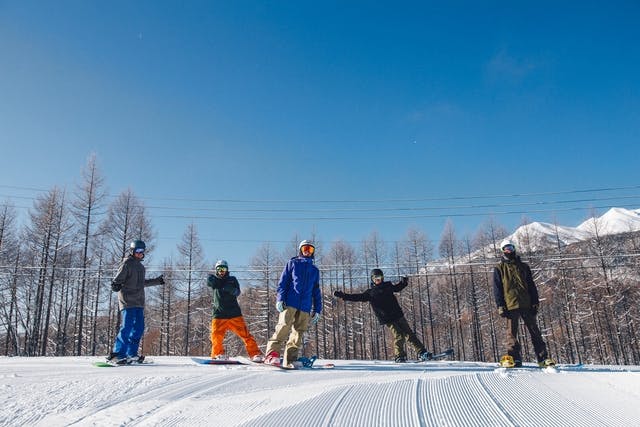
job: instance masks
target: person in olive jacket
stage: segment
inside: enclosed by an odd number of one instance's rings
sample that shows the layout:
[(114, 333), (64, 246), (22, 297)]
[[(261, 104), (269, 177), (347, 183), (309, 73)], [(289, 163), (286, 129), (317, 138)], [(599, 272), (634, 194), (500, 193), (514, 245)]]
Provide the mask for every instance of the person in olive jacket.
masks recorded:
[(111, 284), (112, 291), (118, 292), (119, 308), (121, 312), (121, 326), (111, 353), (107, 358), (109, 362), (119, 364), (126, 364), (134, 362), (143, 363), (144, 355), (138, 355), (139, 344), (144, 332), (145, 287), (165, 284), (162, 275), (152, 279), (145, 279), (145, 267), (141, 262), (144, 257), (146, 246), (142, 240), (135, 240), (130, 245), (130, 254), (122, 262)]
[(369, 301), (373, 311), (380, 323), (390, 328), (394, 338), (394, 351), (395, 361), (399, 363), (406, 362), (407, 358), (405, 346), (405, 341), (408, 341), (415, 349), (420, 360), (427, 360), (431, 359), (432, 354), (426, 350), (424, 346), (408, 323), (394, 293), (399, 292), (408, 285), (408, 277), (402, 277), (401, 281), (395, 285), (388, 281), (384, 281), (384, 276), (381, 269), (375, 268), (371, 271), (371, 277), (370, 288), (361, 293), (355, 294), (349, 294), (339, 291), (334, 291), (333, 295), (346, 301)]
[(516, 367), (522, 366), (521, 345), (518, 340), (519, 319), (522, 319), (530, 334), (539, 366), (554, 366), (553, 360), (548, 357), (547, 348), (537, 323), (536, 317), (539, 307), (539, 297), (537, 288), (533, 280), (531, 269), (516, 253), (516, 247), (510, 239), (504, 239), (500, 246), (502, 253), (501, 261), (494, 269), (494, 296), (499, 315), (507, 320), (507, 330), (506, 339), (507, 355), (512, 357)]
[(263, 362), (263, 356), (254, 338), (250, 333), (243, 318), (237, 298), (240, 294), (240, 287), (237, 278), (228, 274), (228, 262), (224, 260), (218, 260), (215, 264), (215, 273), (208, 275), (207, 285), (212, 291), (212, 315), (210, 340), (212, 345), (211, 354), (211, 359), (227, 359), (223, 344), (225, 334), (229, 330), (241, 338), (249, 356), (254, 362)]

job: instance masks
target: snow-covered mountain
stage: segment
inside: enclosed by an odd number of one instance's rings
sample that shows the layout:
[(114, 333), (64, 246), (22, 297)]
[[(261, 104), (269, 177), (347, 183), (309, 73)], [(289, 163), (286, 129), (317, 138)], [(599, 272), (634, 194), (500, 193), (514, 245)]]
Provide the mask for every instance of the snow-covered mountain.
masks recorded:
[(534, 222), (521, 226), (512, 234), (508, 238), (512, 240), (520, 247), (525, 247), (533, 251), (556, 244), (558, 239), (563, 246), (586, 240), (594, 236), (596, 231), (599, 236), (612, 235), (640, 231), (640, 209), (632, 210), (621, 208), (611, 208), (601, 216), (588, 219), (576, 227), (563, 226), (542, 222)]

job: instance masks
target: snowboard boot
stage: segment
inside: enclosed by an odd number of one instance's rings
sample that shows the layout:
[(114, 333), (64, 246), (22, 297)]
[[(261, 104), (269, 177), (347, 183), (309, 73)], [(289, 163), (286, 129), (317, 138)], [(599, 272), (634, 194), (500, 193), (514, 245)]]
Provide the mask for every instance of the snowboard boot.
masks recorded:
[(145, 357), (144, 355), (137, 355), (133, 356), (129, 356), (127, 359), (129, 364), (140, 364), (144, 363)]
[(406, 363), (407, 361), (406, 357), (404, 356), (399, 356), (394, 359), (395, 363)]
[(255, 363), (263, 363), (264, 361), (264, 356), (261, 354), (257, 354), (251, 357), (251, 361)]
[(127, 357), (120, 356), (119, 354), (115, 352), (111, 352), (106, 358), (107, 363), (109, 363), (115, 365), (125, 365), (129, 363)]
[(538, 362), (538, 366), (542, 368), (555, 367), (555, 362), (554, 360), (550, 358), (547, 358), (543, 360)]
[(271, 351), (266, 357), (263, 363), (266, 364), (276, 366), (281, 366), (281, 362), (279, 353), (275, 351)]
[(515, 366), (515, 361), (513, 357), (509, 355), (506, 355), (502, 356), (499, 363), (500, 367), (507, 368), (514, 368)]
[(427, 361), (432, 359), (433, 358), (433, 354), (425, 349), (418, 354), (418, 359), (422, 361)]
[(119, 354), (115, 352), (111, 352), (107, 357), (106, 355), (106, 361), (109, 362), (114, 362), (119, 358)]

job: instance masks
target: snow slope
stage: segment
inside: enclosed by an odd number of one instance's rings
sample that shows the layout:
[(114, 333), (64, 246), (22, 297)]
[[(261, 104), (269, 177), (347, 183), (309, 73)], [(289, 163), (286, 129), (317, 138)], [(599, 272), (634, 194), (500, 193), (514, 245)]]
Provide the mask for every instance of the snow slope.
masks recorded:
[(549, 246), (555, 246), (557, 237), (563, 245), (567, 245), (591, 238), (596, 230), (600, 236), (640, 231), (640, 210), (630, 210), (622, 208), (612, 208), (600, 217), (588, 219), (576, 227), (563, 226), (542, 222), (534, 222), (521, 226), (512, 234), (508, 238), (513, 240), (518, 247), (528, 241), (530, 250), (537, 250)]
[(88, 357), (38, 358), (0, 358), (0, 387), (4, 401), (0, 408), (0, 425), (7, 426), (130, 426), (403, 426), (640, 426), (640, 367), (588, 366), (578, 370), (567, 367), (551, 373), (536, 369), (504, 370), (485, 363), (446, 361), (410, 364), (396, 364), (384, 361), (334, 361), (337, 368), (291, 371), (257, 365), (228, 367), (195, 364), (188, 357), (156, 357), (154, 365), (96, 368), (90, 363), (101, 359)]

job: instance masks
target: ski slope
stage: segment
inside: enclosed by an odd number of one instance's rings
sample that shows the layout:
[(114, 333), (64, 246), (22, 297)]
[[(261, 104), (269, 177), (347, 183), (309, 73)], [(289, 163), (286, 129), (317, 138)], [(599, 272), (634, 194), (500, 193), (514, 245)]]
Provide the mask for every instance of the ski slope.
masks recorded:
[(0, 425), (6, 426), (306, 426), (640, 426), (640, 366), (587, 366), (582, 368), (562, 367), (555, 373), (529, 368), (514, 370), (496, 369), (493, 364), (450, 361), (404, 364), (381, 361), (317, 361), (335, 363), (337, 368), (290, 371), (260, 365), (220, 366), (194, 364), (188, 357), (154, 357), (154, 365), (96, 368), (90, 363), (102, 359), (86, 357), (43, 358), (2, 357), (0, 361), (0, 390), (4, 401), (0, 408)]

